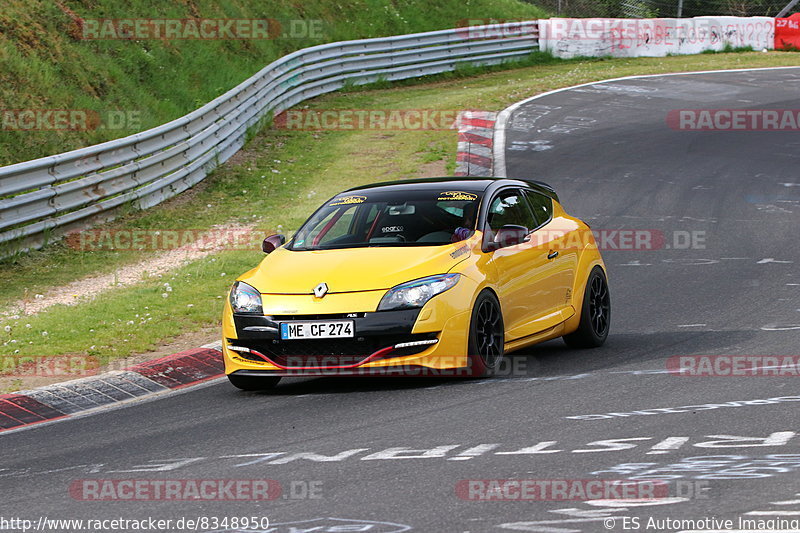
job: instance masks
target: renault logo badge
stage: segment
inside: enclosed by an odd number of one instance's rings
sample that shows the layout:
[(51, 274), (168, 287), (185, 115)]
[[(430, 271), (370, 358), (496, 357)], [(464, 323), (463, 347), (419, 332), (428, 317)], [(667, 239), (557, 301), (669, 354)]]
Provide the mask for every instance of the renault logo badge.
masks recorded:
[(328, 288), (327, 284), (323, 282), (318, 285), (314, 288), (314, 293), (315, 297), (320, 298), (324, 297), (327, 293), (329, 289)]

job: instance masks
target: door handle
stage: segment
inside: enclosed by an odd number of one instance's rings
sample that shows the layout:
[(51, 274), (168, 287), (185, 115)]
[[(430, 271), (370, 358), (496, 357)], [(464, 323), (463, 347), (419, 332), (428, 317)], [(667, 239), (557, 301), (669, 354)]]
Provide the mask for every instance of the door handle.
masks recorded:
[(548, 255), (547, 257), (550, 261), (551, 260), (555, 258), (559, 255), (559, 252), (557, 251), (551, 251)]

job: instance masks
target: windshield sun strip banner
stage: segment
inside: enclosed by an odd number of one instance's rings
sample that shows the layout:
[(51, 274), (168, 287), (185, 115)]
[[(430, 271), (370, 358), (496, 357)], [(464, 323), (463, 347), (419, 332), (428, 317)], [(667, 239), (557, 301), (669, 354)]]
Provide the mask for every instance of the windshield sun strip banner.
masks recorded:
[(437, 200), (440, 201), (473, 201), (477, 200), (478, 196), (477, 194), (460, 191), (447, 191), (439, 193)]

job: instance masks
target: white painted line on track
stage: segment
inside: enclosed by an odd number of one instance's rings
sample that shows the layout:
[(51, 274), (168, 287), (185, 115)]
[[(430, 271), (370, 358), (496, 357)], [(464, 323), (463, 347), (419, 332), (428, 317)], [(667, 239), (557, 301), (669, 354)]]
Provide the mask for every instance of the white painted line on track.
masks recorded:
[(765, 258), (758, 261), (757, 260), (757, 264), (768, 264), (772, 263), (777, 264), (793, 264), (793, 261), (781, 260), (777, 260), (774, 258)]

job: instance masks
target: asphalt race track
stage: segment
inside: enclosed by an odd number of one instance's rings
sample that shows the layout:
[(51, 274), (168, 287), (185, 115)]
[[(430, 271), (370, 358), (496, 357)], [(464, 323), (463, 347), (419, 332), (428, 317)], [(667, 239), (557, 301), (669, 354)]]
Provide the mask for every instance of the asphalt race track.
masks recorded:
[[(293, 379), (269, 393), (241, 393), (223, 381), (135, 405), (0, 436), (0, 514), (6, 517), (98, 519), (269, 517), (275, 531), (335, 531), (470, 533), (513, 531), (555, 532), (693, 531), (647, 520), (713, 519), (748, 520), (800, 519), (800, 380), (796, 377), (687, 377), (669, 373), (669, 357), (696, 355), (786, 356), (800, 354), (800, 240), (800, 133), (788, 131), (683, 131), (666, 119), (680, 109), (800, 109), (800, 68), (628, 79), (557, 92), (519, 106), (507, 122), (506, 162), (508, 176), (537, 177), (555, 186), (565, 207), (607, 238), (605, 255), (612, 292), (612, 333), (603, 349), (573, 352), (558, 340), (509, 356), (505, 376), (482, 382), (432, 379)], [(76, 488), (86, 480), (169, 480), (276, 480), (284, 492), (273, 501), (83, 501)], [(581, 480), (599, 477), (608, 479), (671, 480), (667, 492), (650, 501), (470, 501), (470, 494), (504, 495), (461, 480)], [(640, 245), (627, 245), (616, 230), (639, 230)]]

